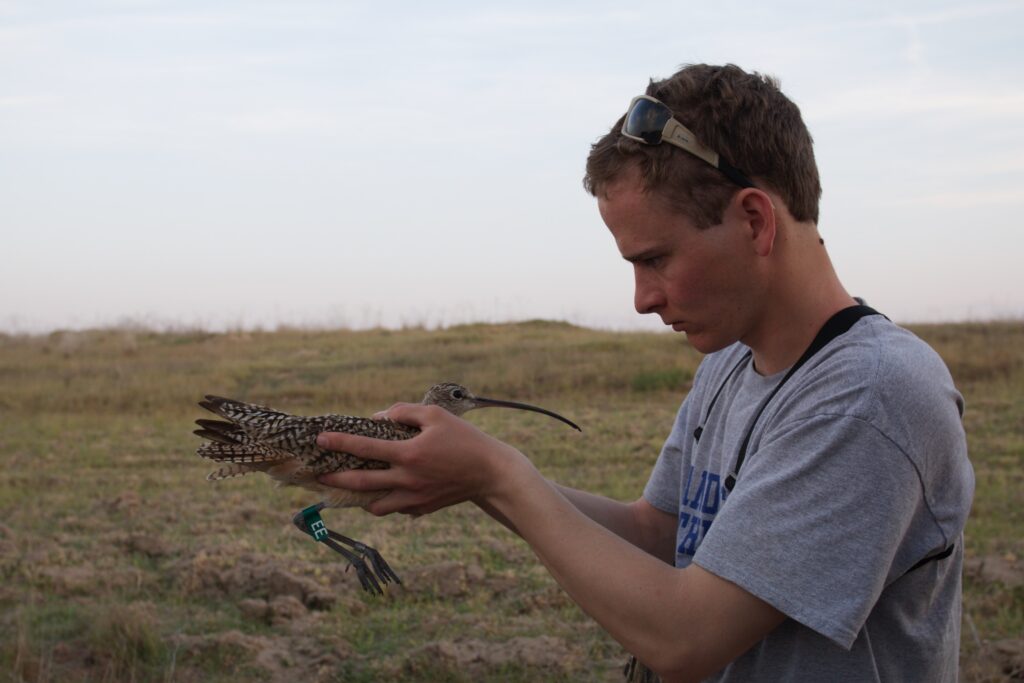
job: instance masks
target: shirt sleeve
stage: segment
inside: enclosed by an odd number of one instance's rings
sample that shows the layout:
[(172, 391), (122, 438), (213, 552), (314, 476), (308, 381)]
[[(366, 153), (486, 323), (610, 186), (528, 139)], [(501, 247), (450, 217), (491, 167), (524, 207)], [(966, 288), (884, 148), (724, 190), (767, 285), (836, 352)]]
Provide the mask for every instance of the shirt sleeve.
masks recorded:
[(706, 357), (698, 367), (695, 373), (691, 390), (682, 403), (677, 413), (672, 429), (663, 446), (643, 492), (643, 498), (654, 507), (673, 516), (678, 516), (679, 512), (682, 463), (693, 443), (693, 424), (701, 409), (702, 388), (708, 374), (715, 375), (707, 369), (724, 353), (720, 352)]
[(769, 603), (793, 619), (849, 649), (886, 584), (895, 556), (922, 502), (922, 486), (915, 467), (900, 448), (866, 420), (851, 416), (817, 415), (783, 425), (762, 441), (756, 452), (749, 453), (736, 484), (696, 552), (694, 562), (709, 571), (736, 584)]
[(654, 507), (673, 516), (678, 516), (680, 477), (683, 444), (687, 443), (680, 437), (684, 433), (690, 401), (688, 396), (682, 404), (678, 412), (672, 429), (663, 446), (643, 492), (643, 498)]

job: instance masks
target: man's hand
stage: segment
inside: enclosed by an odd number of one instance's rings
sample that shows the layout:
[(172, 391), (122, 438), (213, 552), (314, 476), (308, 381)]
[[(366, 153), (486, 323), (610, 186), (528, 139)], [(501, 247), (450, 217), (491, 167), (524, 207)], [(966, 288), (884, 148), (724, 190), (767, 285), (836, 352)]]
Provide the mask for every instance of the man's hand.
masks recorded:
[(400, 403), (376, 415), (418, 428), (422, 432), (410, 440), (388, 441), (336, 432), (323, 432), (316, 443), (323, 448), (350, 453), (362, 458), (378, 460), (389, 463), (390, 469), (372, 470), (352, 470), (324, 475), (318, 479), (323, 484), (356, 491), (391, 490), (387, 495), (368, 505), (366, 509), (377, 516), (397, 512), (420, 515), (468, 500), (482, 500), (509, 482), (503, 480), (513, 464), (533, 468), (519, 451), (486, 434), (467, 422), (436, 406)]

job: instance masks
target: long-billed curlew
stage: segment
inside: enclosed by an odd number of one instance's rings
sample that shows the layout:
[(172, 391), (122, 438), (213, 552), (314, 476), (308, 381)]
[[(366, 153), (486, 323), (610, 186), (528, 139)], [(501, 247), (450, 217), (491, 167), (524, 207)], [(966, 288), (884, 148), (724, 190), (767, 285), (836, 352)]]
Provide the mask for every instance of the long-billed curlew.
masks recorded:
[[(385, 462), (363, 459), (348, 453), (323, 450), (315, 444), (320, 432), (344, 432), (389, 440), (405, 440), (417, 435), (418, 429), (391, 421), (332, 414), (314, 417), (291, 415), (260, 406), (214, 396), (208, 396), (198, 404), (228, 421), (202, 419), (195, 421), (201, 428), (193, 433), (209, 440), (198, 448), (197, 455), (224, 464), (209, 474), (207, 480), (219, 480), (255, 472), (265, 472), (282, 485), (300, 486), (322, 495), (322, 501), (297, 513), (292, 520), (299, 529), (338, 552), (355, 568), (364, 589), (373, 594), (382, 594), (381, 583), (401, 582), (377, 550), (326, 528), (318, 513), (325, 508), (363, 506), (385, 495), (388, 491), (356, 492), (323, 485), (317, 477), (332, 472), (353, 469), (384, 469), (390, 466)], [(432, 386), (423, 398), (422, 404), (439, 406), (458, 416), (472, 409), (487, 407), (507, 407), (537, 412), (556, 418), (580, 431), (577, 425), (556, 413), (531, 405), (476, 396), (464, 387), (452, 382)]]

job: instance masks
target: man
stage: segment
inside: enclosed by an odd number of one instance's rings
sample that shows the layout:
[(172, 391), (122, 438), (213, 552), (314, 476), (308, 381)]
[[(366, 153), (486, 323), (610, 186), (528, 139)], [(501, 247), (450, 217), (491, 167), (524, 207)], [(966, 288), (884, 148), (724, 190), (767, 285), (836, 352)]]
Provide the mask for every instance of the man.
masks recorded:
[(974, 491), (961, 420), (963, 404), (943, 363), (924, 343), (853, 299), (838, 280), (817, 229), (820, 186), (809, 134), (797, 109), (769, 78), (730, 66), (694, 65), (650, 86), (591, 152), (585, 181), (623, 257), (634, 267), (636, 310), (655, 314), (706, 355), (641, 498), (628, 505), (545, 481), (524, 455), (438, 408), (398, 404), (385, 415), (423, 430), (409, 442), (382, 442), (341, 434), (322, 434), (323, 445), (392, 463), (388, 470), (346, 472), (325, 477), (325, 483), (358, 490), (393, 489), (368, 509), (375, 514), (428, 512), (470, 500), (523, 537), (573, 600), (664, 681), (953, 681), (957, 680), (963, 528)]

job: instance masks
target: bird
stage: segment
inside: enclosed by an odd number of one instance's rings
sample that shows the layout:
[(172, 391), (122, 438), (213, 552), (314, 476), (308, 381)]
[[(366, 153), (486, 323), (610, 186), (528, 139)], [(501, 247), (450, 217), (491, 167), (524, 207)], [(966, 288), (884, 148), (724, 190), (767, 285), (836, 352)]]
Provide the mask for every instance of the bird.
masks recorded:
[[(349, 453), (326, 450), (316, 445), (316, 438), (322, 432), (343, 432), (387, 440), (406, 440), (419, 433), (419, 429), (389, 420), (332, 414), (310, 417), (289, 414), (258, 405), (207, 394), (198, 404), (224, 420), (198, 419), (193, 433), (207, 440), (197, 448), (197, 455), (221, 465), (206, 476), (208, 481), (217, 481), (256, 472), (265, 472), (281, 486), (298, 486), (321, 495), (321, 501), (295, 514), (292, 521), (298, 529), (336, 551), (355, 569), (362, 588), (371, 594), (383, 594), (382, 584), (402, 582), (376, 549), (326, 528), (319, 514), (323, 509), (364, 506), (386, 495), (388, 491), (351, 491), (321, 484), (317, 478), (327, 473), (356, 469), (387, 469), (389, 464), (381, 461), (361, 458)], [(477, 396), (459, 383), (443, 382), (432, 386), (423, 397), (422, 404), (439, 406), (458, 417), (476, 408), (505, 407), (541, 413), (559, 420), (580, 431), (580, 427), (561, 415), (534, 405)]]

